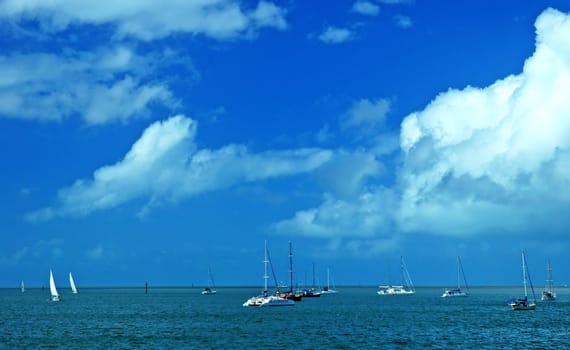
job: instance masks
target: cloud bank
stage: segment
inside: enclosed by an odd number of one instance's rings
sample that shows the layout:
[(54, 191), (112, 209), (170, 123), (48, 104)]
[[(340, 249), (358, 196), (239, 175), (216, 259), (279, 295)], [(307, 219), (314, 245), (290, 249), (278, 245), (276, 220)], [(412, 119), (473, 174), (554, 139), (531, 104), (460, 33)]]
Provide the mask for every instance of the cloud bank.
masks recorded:
[[(320, 206), (299, 211), (292, 217), (274, 224), (275, 231), (323, 237), (383, 237), (400, 233), (419, 233), (463, 236), (509, 234), (520, 235), (565, 233), (570, 222), (566, 214), (570, 209), (570, 100), (567, 93), (570, 89), (570, 16), (553, 9), (547, 9), (536, 20), (536, 51), (526, 60), (522, 73), (498, 80), (490, 86), (480, 88), (469, 86), (461, 90), (453, 89), (441, 93), (424, 109), (408, 115), (402, 122), (400, 136), (401, 165), (394, 175), (395, 184), (386, 188), (382, 187), (360, 186), (359, 195), (354, 197), (327, 195)], [(345, 123), (369, 119), (345, 118)], [(368, 100), (367, 109), (373, 110), (373, 104)]]
[(225, 40), (253, 34), (260, 28), (268, 27), (284, 30), (287, 26), (285, 18), (286, 11), (271, 2), (261, 1), (253, 8), (243, 8), (237, 0), (195, 0), (189, 1), (129, 0), (118, 2), (90, 0), (77, 1), (54, 0), (50, 1), (22, 0), (7, 0), (0, 2), (0, 17), (16, 22), (25, 21), (39, 21), (45, 30), (53, 32), (62, 31), (76, 24), (97, 25), (112, 25), (117, 37), (130, 37), (141, 40), (155, 40), (177, 33), (186, 33), (192, 35), (202, 35), (216, 39)]
[(141, 209), (143, 214), (154, 206), (169, 201), (177, 201), (201, 193), (230, 187), (239, 184), (314, 171), (333, 156), (330, 151), (315, 149), (305, 149), (274, 151), (252, 154), (243, 145), (229, 145), (216, 150), (198, 149), (194, 141), (197, 127), (196, 122), (182, 115), (178, 115), (161, 122), (152, 123), (143, 133), (123, 159), (115, 164), (103, 167), (95, 171), (91, 179), (78, 180), (71, 186), (60, 191), (57, 204), (29, 214), (28, 219), (35, 221), (48, 220), (56, 217), (75, 216), (84, 216), (98, 211), (112, 209), (136, 199), (142, 199), (146, 201), (145, 207)]
[(0, 56), (0, 117), (50, 121), (59, 121), (78, 114), (89, 125), (103, 124), (119, 120), (125, 122), (132, 118), (147, 116), (152, 105), (160, 105), (172, 108), (177, 105), (168, 86), (164, 83), (147, 79), (147, 68), (155, 65), (154, 61), (168, 62), (168, 57), (142, 57), (129, 47), (120, 45), (115, 47), (99, 49), (92, 52), (79, 52), (69, 51), (62, 55), (47, 53), (16, 53), (9, 55)]

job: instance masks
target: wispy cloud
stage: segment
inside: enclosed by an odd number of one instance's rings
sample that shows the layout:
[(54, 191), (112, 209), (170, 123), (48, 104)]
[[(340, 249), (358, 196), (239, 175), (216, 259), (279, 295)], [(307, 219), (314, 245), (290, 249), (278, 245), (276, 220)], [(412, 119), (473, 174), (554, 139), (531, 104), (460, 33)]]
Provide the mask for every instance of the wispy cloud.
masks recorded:
[(377, 16), (380, 11), (380, 7), (374, 3), (369, 1), (363, 0), (359, 0), (354, 3), (352, 8), (352, 12), (364, 15), (373, 16)]
[(250, 35), (265, 26), (281, 30), (286, 29), (285, 10), (271, 2), (261, 1), (253, 8), (242, 8), (236, 1), (226, 0), (162, 1), (157, 0), (141, 1), (103, 2), (95, 0), (87, 0), (79, 2), (59, 1), (7, 0), (0, 3), (0, 17), (16, 22), (22, 20), (34, 20), (40, 22), (43, 28), (52, 32), (62, 31), (74, 24), (101, 25), (113, 26), (117, 37), (131, 37), (142, 40), (150, 40), (162, 38), (175, 33), (198, 34), (217, 39), (223, 40)]
[(194, 142), (197, 128), (196, 122), (179, 114), (162, 122), (151, 124), (120, 162), (100, 168), (94, 172), (92, 179), (78, 180), (71, 186), (60, 191), (57, 204), (29, 214), (28, 219), (34, 221), (66, 216), (84, 216), (96, 211), (112, 209), (135, 199), (147, 199), (147, 204), (142, 208), (143, 212), (156, 205), (179, 200), (201, 193), (230, 187), (240, 183), (245, 183), (315, 171), (319, 167), (330, 159), (332, 155), (330, 151), (318, 149), (303, 149), (250, 153), (243, 145), (229, 145), (216, 150), (198, 149)]
[(396, 24), (398, 27), (406, 29), (411, 27), (413, 26), (413, 22), (411, 18), (407, 16), (403, 15), (396, 15), (394, 18), (394, 20)]
[(349, 41), (354, 39), (354, 35), (352, 31), (347, 28), (332, 27), (328, 27), (320, 34), (316, 37), (321, 41), (328, 44), (338, 44)]
[(100, 243), (93, 247), (95, 248), (90, 249), (85, 252), (85, 256), (86, 256), (91, 259), (96, 260), (100, 259), (103, 257), (104, 249), (103, 245)]
[[(168, 86), (160, 82), (148, 82), (146, 78), (148, 67), (154, 67), (157, 58), (150, 56), (141, 56), (129, 47), (119, 45), (111, 48), (102, 48), (93, 52), (77, 52), (69, 51), (61, 55), (49, 53), (16, 53), (0, 57), (0, 117), (58, 121), (73, 116), (79, 116), (88, 124), (103, 124), (119, 120), (124, 122), (136, 117), (144, 117), (148, 113), (150, 105), (157, 104), (173, 108), (176, 104)], [(163, 64), (168, 63), (168, 57), (163, 56), (159, 57)]]
[(386, 119), (386, 115), (390, 112), (391, 104), (388, 99), (368, 100), (370, 99), (363, 99), (356, 101), (346, 113), (341, 123), (341, 127), (344, 129), (351, 127), (376, 125), (383, 125)]

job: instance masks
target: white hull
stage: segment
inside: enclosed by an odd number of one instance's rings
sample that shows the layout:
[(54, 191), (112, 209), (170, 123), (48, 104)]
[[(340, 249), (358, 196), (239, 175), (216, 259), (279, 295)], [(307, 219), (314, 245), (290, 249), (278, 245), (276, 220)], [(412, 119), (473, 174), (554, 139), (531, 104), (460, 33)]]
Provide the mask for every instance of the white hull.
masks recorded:
[(214, 295), (216, 294), (216, 290), (204, 290), (200, 293), (203, 295)]
[(442, 295), (441, 297), (444, 298), (463, 297), (467, 297), (469, 293), (465, 292), (456, 290), (446, 290)]
[(289, 306), (294, 306), (295, 302), (292, 300), (282, 298), (275, 296), (257, 296), (249, 299), (242, 305), (245, 307), (268, 307)]
[(515, 302), (508, 305), (510, 305), (512, 309), (512, 310), (519, 311), (528, 311), (535, 310), (536, 304), (534, 303), (528, 304), (526, 305)]
[(380, 295), (396, 296), (397, 295), (411, 295), (415, 294), (415, 291), (409, 290), (388, 289), (387, 289), (382, 289), (377, 291), (377, 294)]

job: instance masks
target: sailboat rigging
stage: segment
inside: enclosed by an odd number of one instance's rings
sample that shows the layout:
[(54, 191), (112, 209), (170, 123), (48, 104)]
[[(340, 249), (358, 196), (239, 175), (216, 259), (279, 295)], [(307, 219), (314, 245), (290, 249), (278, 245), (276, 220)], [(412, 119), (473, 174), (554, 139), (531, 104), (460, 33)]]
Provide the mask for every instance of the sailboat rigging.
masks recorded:
[(334, 282), (333, 284), (333, 288), (331, 288), (331, 281), (330, 272), (330, 268), (327, 268), (327, 286), (322, 289), (320, 293), (323, 294), (338, 293), (338, 291), (334, 289)]
[[(524, 311), (529, 310), (535, 310), (536, 304), (536, 298), (533, 286), (527, 266), (524, 250), (522, 250), (522, 265), (523, 275), (524, 295), (523, 297), (517, 298), (510, 301), (509, 304), (513, 310), (520, 310)], [(527, 276), (530, 285), (533, 296), (533, 301), (531, 302), (528, 301), (527, 288)]]
[(377, 292), (378, 295), (392, 295), (390, 296), (399, 295), (411, 295), (415, 294), (415, 289), (410, 275), (405, 265), (403, 257), (401, 257), (401, 271), (402, 285), (397, 286), (387, 285), (379, 286), (379, 290)]
[(201, 293), (203, 295), (215, 295), (217, 291), (213, 289), (214, 284), (212, 275), (210, 267), (208, 267), (208, 283), (207, 287), (204, 288)]
[[(268, 290), (268, 267), (271, 263), (267, 246), (267, 242), (265, 240), (265, 247), (264, 270), (264, 288), (261, 295), (251, 297), (245, 302), (243, 304), (244, 307), (255, 307), (278, 306), (294, 306), (295, 302), (292, 300), (281, 298), (275, 295), (269, 295)], [(273, 271), (273, 267), (271, 266), (275, 282), (277, 286), (277, 284), (274, 272)], [(278, 293), (278, 289), (276, 292)]]
[(547, 277), (545, 289), (542, 292), (541, 300), (546, 301), (552, 301), (556, 300), (556, 294), (553, 290), (552, 270), (551, 267), (550, 260), (548, 260), (547, 265)]
[(461, 290), (461, 275), (463, 278), (463, 280), (465, 284), (466, 289), (468, 290), (467, 280), (466, 279), (462, 266), (460, 257), (458, 255), (457, 260), (457, 284), (458, 284), (457, 288), (445, 290), (443, 294), (442, 293), (442, 297), (446, 298), (447, 297), (464, 297), (468, 296), (468, 291), (465, 291)]

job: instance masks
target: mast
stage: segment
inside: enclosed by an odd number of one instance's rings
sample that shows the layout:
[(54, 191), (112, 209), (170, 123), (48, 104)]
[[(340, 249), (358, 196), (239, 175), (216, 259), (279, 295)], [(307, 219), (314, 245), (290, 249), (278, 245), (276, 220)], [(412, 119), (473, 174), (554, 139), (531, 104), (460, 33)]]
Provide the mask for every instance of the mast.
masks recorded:
[(458, 289), (460, 289), (460, 258), (458, 255), (457, 260), (458, 260), (457, 263), (457, 277)]
[(267, 241), (265, 240), (265, 248), (264, 267), (264, 277), (263, 275), (264, 281), (264, 292), (267, 292), (268, 288), (268, 277), (269, 279), (268, 272), (268, 265), (269, 261), (268, 258)]
[(548, 292), (552, 292), (552, 271), (550, 261), (548, 258), (547, 267), (547, 290)]
[(292, 247), (292, 243), (293, 242), (289, 241), (289, 253), (290, 267), (289, 271), (290, 275), (290, 287), (289, 289), (290, 293), (293, 293), (293, 264), (292, 262), (293, 258)]
[(525, 262), (524, 249), (522, 252), (522, 263), (523, 275), (524, 293), (525, 298), (527, 295), (526, 276), (526, 269)]

